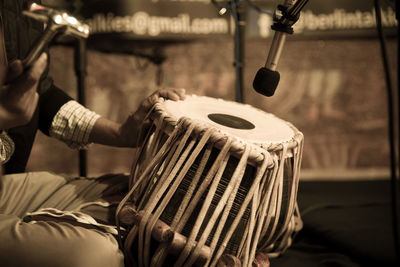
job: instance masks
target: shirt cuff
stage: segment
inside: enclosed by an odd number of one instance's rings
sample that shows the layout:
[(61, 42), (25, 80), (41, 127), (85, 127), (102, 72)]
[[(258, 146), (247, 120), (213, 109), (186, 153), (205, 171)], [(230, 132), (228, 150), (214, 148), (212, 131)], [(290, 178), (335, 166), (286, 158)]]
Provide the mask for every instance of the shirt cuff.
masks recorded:
[(53, 119), (50, 129), (49, 133), (51, 137), (54, 137), (62, 141), (72, 148), (81, 149), (86, 147), (89, 143), (89, 137), (92, 129), (96, 121), (100, 116), (94, 112), (86, 108), (77, 102), (72, 100), (62, 106), (56, 114)]
[(11, 157), (13, 154), (15, 149), (15, 145), (13, 141), (4, 130), (0, 134), (0, 163), (3, 164), (7, 162)]

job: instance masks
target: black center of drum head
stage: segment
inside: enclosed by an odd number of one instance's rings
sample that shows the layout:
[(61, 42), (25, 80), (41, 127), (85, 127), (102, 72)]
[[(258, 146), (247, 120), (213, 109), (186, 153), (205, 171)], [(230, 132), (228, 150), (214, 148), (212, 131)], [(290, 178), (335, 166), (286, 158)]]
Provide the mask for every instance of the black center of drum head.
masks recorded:
[(221, 125), (232, 128), (239, 129), (247, 130), (254, 129), (255, 125), (248, 121), (244, 119), (235, 116), (224, 114), (218, 113), (208, 114), (208, 118), (214, 122)]

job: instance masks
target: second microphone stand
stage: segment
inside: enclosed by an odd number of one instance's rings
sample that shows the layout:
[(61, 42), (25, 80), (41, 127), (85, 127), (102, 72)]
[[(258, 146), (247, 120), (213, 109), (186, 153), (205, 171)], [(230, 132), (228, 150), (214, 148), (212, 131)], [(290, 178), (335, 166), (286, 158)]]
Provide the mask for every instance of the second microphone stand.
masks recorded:
[(211, 0), (214, 5), (219, 9), (219, 14), (223, 16), (228, 9), (231, 10), (234, 23), (234, 64), (236, 76), (235, 87), (235, 98), (236, 102), (243, 103), (243, 80), (244, 58), (244, 44), (246, 24), (245, 14), (246, 8), (244, 5), (246, 1), (242, 0), (236, 0), (230, 1), (226, 4), (222, 4), (215, 0)]
[(242, 103), (244, 102), (243, 97), (243, 89), (244, 85), (243, 80), (244, 58), (245, 34), (246, 24), (245, 13), (246, 9), (243, 3), (239, 0), (240, 1), (231, 1), (231, 5), (232, 15), (234, 19), (235, 26), (234, 39), (234, 65), (236, 74), (235, 91), (236, 92), (235, 97), (236, 102)]

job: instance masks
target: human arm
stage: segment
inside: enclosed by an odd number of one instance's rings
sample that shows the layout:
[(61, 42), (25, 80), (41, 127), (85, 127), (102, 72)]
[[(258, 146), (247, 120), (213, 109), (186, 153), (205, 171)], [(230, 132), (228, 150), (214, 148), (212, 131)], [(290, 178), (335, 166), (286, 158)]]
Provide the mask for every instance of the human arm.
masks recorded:
[(143, 127), (146, 128), (151, 122), (145, 117), (160, 97), (176, 101), (185, 99), (185, 89), (161, 89), (156, 91), (148, 97), (142, 101), (138, 109), (128, 117), (126, 121), (122, 124), (111, 121), (103, 117), (97, 119), (89, 136), (89, 142), (111, 146), (124, 147), (135, 147), (140, 144), (137, 144), (140, 132)]

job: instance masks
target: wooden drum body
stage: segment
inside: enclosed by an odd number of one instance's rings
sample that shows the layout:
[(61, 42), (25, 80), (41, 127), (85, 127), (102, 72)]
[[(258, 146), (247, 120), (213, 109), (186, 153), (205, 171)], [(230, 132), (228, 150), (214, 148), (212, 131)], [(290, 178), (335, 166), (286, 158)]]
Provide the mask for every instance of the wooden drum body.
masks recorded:
[(166, 262), (172, 266), (216, 266), (223, 257), (231, 257), (244, 266), (251, 266), (260, 252), (273, 256), (283, 252), (291, 243), (294, 234), (302, 228), (296, 200), (303, 144), (303, 135), (292, 125), (270, 114), (247, 105), (208, 97), (188, 96), (185, 100), (176, 102), (162, 99), (156, 104), (151, 115), (153, 123), (151, 134), (146, 139), (144, 147), (139, 151), (133, 166), (131, 176), (130, 191), (121, 203), (118, 212), (130, 210), (133, 224), (125, 242), (136, 252), (132, 256), (137, 259), (140, 266), (165, 266)]

